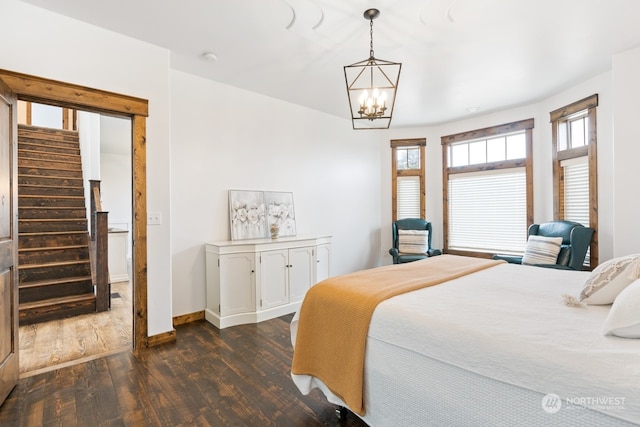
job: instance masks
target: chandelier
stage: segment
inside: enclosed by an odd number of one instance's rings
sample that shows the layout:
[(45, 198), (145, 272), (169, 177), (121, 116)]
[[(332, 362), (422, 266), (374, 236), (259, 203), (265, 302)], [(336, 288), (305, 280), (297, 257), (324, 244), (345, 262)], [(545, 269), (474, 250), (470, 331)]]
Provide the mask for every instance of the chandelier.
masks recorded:
[(353, 129), (388, 129), (391, 122), (400, 72), (402, 64), (375, 58), (373, 46), (373, 22), (381, 13), (376, 9), (369, 9), (364, 12), (364, 18), (370, 21), (370, 55), (368, 59), (350, 65), (344, 66), (345, 77), (352, 119)]

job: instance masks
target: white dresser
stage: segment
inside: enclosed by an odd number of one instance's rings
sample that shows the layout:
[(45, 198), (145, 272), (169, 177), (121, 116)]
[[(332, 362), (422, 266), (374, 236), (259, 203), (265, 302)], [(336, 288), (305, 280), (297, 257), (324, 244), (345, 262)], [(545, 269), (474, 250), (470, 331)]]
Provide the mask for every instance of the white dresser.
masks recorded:
[(331, 236), (297, 236), (269, 239), (226, 241), (205, 244), (206, 270), (206, 303), (205, 318), (219, 329), (240, 324), (255, 323), (298, 311), (307, 290), (316, 283), (330, 276)]

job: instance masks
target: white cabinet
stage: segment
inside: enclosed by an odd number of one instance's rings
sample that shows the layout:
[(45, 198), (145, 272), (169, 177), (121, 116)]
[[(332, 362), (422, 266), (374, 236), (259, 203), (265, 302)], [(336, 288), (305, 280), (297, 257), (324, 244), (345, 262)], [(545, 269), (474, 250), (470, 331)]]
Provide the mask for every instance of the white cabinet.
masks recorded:
[(316, 283), (326, 279), (330, 277), (330, 260), (331, 248), (330, 243), (325, 243), (317, 246), (316, 257)]
[(269, 239), (218, 242), (205, 244), (207, 301), (205, 313), (205, 318), (219, 328), (248, 323), (254, 323), (297, 311), (306, 292), (311, 286), (319, 281), (329, 277), (329, 265), (331, 240), (329, 236), (315, 237), (286, 237), (273, 240)]
[(289, 303), (289, 290), (288, 269), (289, 265), (288, 254), (288, 250), (282, 250), (266, 251), (259, 254), (260, 274), (260, 288), (259, 309), (269, 309)]
[(290, 302), (301, 302), (309, 288), (319, 281), (316, 276), (316, 257), (319, 246), (305, 247), (289, 250), (289, 264), (288, 271), (290, 298)]
[(125, 281), (129, 281), (127, 256), (128, 240), (128, 231), (123, 229), (115, 229), (113, 228), (108, 230), (108, 263), (110, 282), (113, 283)]
[(238, 253), (220, 257), (218, 260), (219, 267), (214, 269), (214, 282), (218, 280), (221, 283), (232, 283), (234, 287), (220, 287), (220, 292), (211, 296), (215, 298), (213, 305), (217, 304), (219, 313), (223, 316), (227, 316), (252, 312), (255, 308), (255, 261), (254, 254), (250, 253)]

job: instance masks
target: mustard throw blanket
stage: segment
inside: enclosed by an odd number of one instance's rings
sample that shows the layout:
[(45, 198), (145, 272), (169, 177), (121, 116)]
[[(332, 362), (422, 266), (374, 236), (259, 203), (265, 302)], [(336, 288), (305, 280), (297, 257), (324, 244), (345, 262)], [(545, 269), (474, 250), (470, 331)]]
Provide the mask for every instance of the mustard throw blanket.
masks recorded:
[(317, 284), (308, 291), (300, 310), (292, 367), (292, 373), (309, 375), (319, 378), (332, 392), (343, 400), (354, 412), (364, 416), (363, 389), (364, 359), (366, 340), (370, 321), (376, 306), (387, 298), (454, 279), (495, 265), (504, 261), (498, 261), (449, 255), (443, 255), (415, 262), (387, 266), (334, 277)]

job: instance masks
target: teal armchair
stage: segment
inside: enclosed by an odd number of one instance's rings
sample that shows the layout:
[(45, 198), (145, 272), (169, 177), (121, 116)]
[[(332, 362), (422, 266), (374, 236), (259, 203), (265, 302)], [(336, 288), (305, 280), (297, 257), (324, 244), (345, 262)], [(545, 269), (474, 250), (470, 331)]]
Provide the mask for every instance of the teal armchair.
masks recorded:
[[(532, 224), (528, 230), (528, 236), (537, 235), (547, 237), (562, 237), (562, 242), (560, 251), (555, 264), (538, 264), (538, 266), (551, 268), (573, 270), (583, 270), (586, 254), (593, 238), (595, 230), (589, 227), (585, 227), (580, 223), (569, 221), (552, 221), (547, 223), (537, 224)], [(492, 258), (505, 260), (511, 263), (522, 264), (522, 256), (516, 256), (495, 254)]]
[[(389, 249), (389, 253), (393, 258), (393, 263), (396, 264), (410, 262), (442, 254), (441, 250), (431, 248), (432, 234), (432, 227), (430, 222), (420, 218), (405, 218), (392, 223), (392, 235), (393, 247)], [(398, 230), (410, 230), (427, 231), (426, 236), (426, 251), (422, 252), (418, 252), (406, 253), (400, 252), (400, 239)]]

